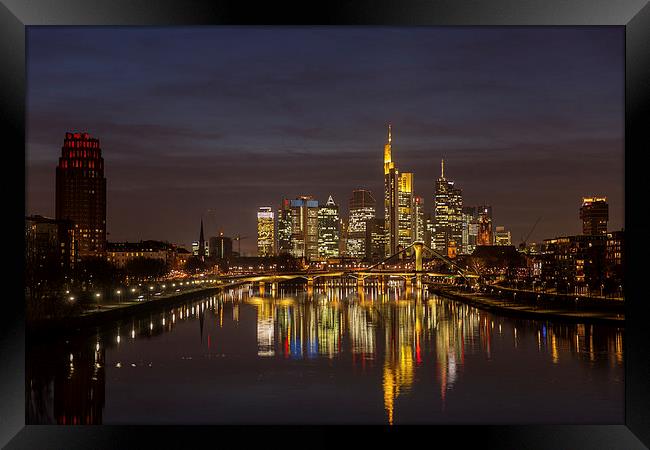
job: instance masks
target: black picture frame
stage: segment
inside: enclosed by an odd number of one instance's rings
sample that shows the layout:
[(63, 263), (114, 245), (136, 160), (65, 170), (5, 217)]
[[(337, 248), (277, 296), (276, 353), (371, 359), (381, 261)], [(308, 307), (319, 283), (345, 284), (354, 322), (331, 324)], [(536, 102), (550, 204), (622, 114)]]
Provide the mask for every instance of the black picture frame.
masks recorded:
[[(627, 286), (625, 342), (625, 423), (584, 425), (442, 426), (394, 428), (379, 427), (347, 428), (352, 440), (368, 445), (389, 439), (419, 438), (427, 445), (448, 442), (457, 447), (469, 444), (498, 448), (529, 449), (574, 449), (578, 448), (633, 449), (650, 447), (650, 362), (649, 341), (643, 322), (646, 317), (643, 292), (644, 278), (634, 275), (648, 246), (643, 218), (645, 209), (642, 202), (648, 191), (643, 162), (650, 145), (650, 6), (647, 0), (444, 0), (417, 0), (387, 2), (375, 0), (285, 3), (271, 2), (256, 4), (243, 1), (121, 0), (114, 1), (66, 0), (0, 0), (0, 121), (5, 175), (2, 179), (8, 229), (6, 235), (15, 248), (5, 256), (12, 261), (5, 273), (7, 283), (22, 279), (24, 246), (17, 237), (24, 233), (25, 198), (16, 187), (25, 182), (24, 173), (16, 170), (25, 158), (26, 26), (35, 25), (156, 25), (382, 25), (405, 26), (529, 26), (534, 25), (623, 26), (625, 31), (625, 209)], [(0, 360), (2, 364), (0, 391), (0, 444), (9, 449), (34, 448), (44, 449), (107, 448), (196, 448), (204, 440), (214, 445), (226, 445), (226, 436), (241, 440), (253, 439), (272, 442), (282, 436), (292, 445), (309, 445), (316, 440), (338, 446), (340, 429), (296, 428), (288, 434), (276, 428), (259, 427), (47, 426), (25, 425), (25, 337), (23, 288), (16, 283), (4, 291), (0, 331)]]

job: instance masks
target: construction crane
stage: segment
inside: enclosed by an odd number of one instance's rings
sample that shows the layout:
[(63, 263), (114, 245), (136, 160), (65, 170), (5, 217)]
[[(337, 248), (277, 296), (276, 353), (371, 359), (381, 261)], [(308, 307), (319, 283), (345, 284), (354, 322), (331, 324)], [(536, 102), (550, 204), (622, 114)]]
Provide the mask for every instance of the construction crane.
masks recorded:
[(524, 250), (528, 241), (528, 240), (532, 234), (542, 217), (538, 217), (536, 221), (527, 235), (525, 239), (522, 236), (522, 241), (520, 244), (520, 248)]
[(233, 239), (236, 241), (238, 241), (238, 253), (240, 257), (242, 256), (241, 253), (241, 241), (242, 239), (246, 239), (249, 237), (247, 236), (236, 235)]

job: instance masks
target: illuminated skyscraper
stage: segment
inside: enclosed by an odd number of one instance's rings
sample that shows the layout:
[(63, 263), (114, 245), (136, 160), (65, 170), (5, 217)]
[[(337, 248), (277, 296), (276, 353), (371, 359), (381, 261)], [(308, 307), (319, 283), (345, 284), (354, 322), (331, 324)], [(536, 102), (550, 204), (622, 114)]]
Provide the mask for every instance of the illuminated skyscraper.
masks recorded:
[(392, 133), (391, 126), (389, 123), (388, 130), (388, 140), (384, 147), (384, 202), (385, 224), (385, 231), (387, 235), (387, 239), (386, 256), (396, 253), (398, 232), (398, 197), (399, 175), (392, 158)]
[(258, 237), (257, 241), (258, 251), (258, 256), (265, 257), (269, 257), (275, 255), (275, 225), (274, 214), (271, 207), (259, 207), (257, 214), (257, 231)]
[(477, 206), (468, 206), (462, 208), (462, 215), (463, 227), (462, 231), (463, 235), (461, 252), (464, 254), (472, 254), (475, 249), (477, 244), (478, 228), (478, 221)]
[(280, 208), (278, 211), (277, 230), (277, 238), (278, 242), (277, 244), (278, 254), (292, 254), (291, 235), (291, 215), (290, 200), (284, 198)]
[(318, 201), (309, 196), (302, 196), (290, 201), (291, 221), (291, 253), (294, 257), (312, 260), (318, 258)]
[(444, 254), (448, 253), (451, 241), (455, 252), (462, 247), (462, 191), (454, 186), (454, 182), (446, 179), (444, 175), (444, 159), (441, 163), (441, 175), (436, 182), (434, 201), (434, 225), (435, 231), (432, 238), (433, 248)]
[(398, 251), (398, 247), (405, 247), (411, 244), (413, 240), (413, 173), (408, 172), (400, 173), (392, 160), (392, 130), (390, 124), (388, 130), (388, 140), (384, 148), (384, 200), (385, 228), (387, 236), (386, 255), (393, 255)]
[(426, 224), (424, 210), (424, 198), (420, 196), (415, 196), (413, 205), (413, 222), (412, 226), (413, 234), (413, 241), (425, 242), (425, 238)]
[(366, 221), (376, 218), (376, 201), (369, 190), (361, 189), (355, 189), (352, 193), (349, 204), (349, 209), (350, 213), (348, 226), (347, 249), (347, 256), (357, 258), (366, 258)]
[(62, 152), (56, 171), (56, 220), (70, 220), (74, 225), (74, 233), (78, 248), (78, 256), (104, 256), (106, 248), (106, 179), (104, 175), (104, 163), (98, 139), (90, 137), (88, 133), (68, 133), (65, 136)]
[(607, 234), (608, 210), (608, 205), (606, 197), (597, 197), (583, 197), (582, 201), (582, 205), (580, 209), (580, 218), (583, 223), (583, 235), (603, 235)]
[(424, 242), (428, 247), (432, 248), (433, 244), (432, 243), (435, 232), (434, 219), (433, 215), (429, 213), (425, 217), (425, 227)]
[(414, 224), (415, 219), (414, 210), (413, 177), (413, 173), (407, 172), (403, 172), (398, 174), (398, 232), (397, 245), (402, 248), (406, 248), (413, 242), (415, 229)]
[(318, 254), (320, 258), (339, 257), (340, 226), (340, 220), (338, 208), (331, 195), (330, 195), (326, 204), (319, 207), (318, 214)]

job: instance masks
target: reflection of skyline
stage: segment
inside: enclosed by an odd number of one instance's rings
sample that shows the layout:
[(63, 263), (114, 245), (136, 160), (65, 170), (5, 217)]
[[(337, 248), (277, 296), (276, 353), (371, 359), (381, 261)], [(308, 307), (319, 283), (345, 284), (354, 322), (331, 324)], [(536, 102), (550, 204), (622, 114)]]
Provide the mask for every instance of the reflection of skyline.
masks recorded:
[[(623, 338), (621, 329), (609, 331), (592, 325), (561, 325), (504, 318), (458, 303), (425, 294), (422, 301), (395, 300), (404, 294), (384, 295), (370, 289), (360, 300), (355, 291), (337, 288), (307, 299), (300, 293), (279, 298), (257, 297), (247, 290), (237, 290), (120, 323), (92, 338), (76, 339), (55, 345), (55, 351), (29, 351), (27, 388), (28, 423), (101, 423), (104, 404), (105, 360), (112, 364), (107, 370), (116, 370), (131, 365), (124, 350), (140, 339), (155, 339), (188, 322), (195, 322), (193, 345), (200, 345), (205, 357), (237, 351), (238, 347), (225, 347), (223, 335), (215, 342), (217, 330), (230, 329), (251, 337), (256, 344), (255, 357), (269, 359), (309, 360), (322, 359), (342, 367), (350, 363), (354, 376), (366, 376), (382, 393), (386, 422), (400, 423), (398, 399), (409, 398), (419, 384), (435, 382), (442, 410), (451, 404), (449, 394), (463, 384), (463, 376), (479, 358), (489, 362), (503, 357), (503, 347), (509, 347), (516, 352), (533, 351), (554, 366), (576, 359), (587, 364), (623, 368)], [(199, 340), (201, 333), (208, 336)]]

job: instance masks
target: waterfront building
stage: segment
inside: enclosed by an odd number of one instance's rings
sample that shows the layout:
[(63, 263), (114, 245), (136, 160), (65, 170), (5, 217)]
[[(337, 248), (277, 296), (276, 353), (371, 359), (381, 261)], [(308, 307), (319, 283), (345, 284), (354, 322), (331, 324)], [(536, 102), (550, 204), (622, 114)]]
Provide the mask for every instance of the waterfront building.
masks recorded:
[(607, 233), (606, 247), (605, 252), (606, 277), (612, 287), (617, 290), (624, 285), (624, 251), (625, 247), (624, 230), (621, 230)]
[(453, 240), (455, 247), (455, 251), (463, 245), (462, 194), (462, 190), (456, 187), (454, 181), (449, 180), (445, 177), (444, 170), (444, 160), (441, 161), (441, 176), (436, 180), (434, 202), (434, 225), (435, 231), (432, 239), (433, 249), (445, 254), (449, 253), (449, 243)]
[(291, 233), (291, 216), (290, 199), (283, 199), (282, 203), (278, 211), (277, 230), (277, 244), (278, 254), (292, 254)]
[(340, 221), (338, 206), (330, 195), (325, 205), (319, 206), (318, 215), (318, 256), (322, 258), (339, 257)]
[(257, 238), (258, 256), (265, 257), (275, 256), (275, 225), (274, 214), (271, 207), (259, 207), (257, 214)]
[(318, 201), (314, 200), (312, 196), (301, 196), (289, 202), (291, 218), (291, 255), (297, 258), (304, 258), (307, 260), (315, 260), (318, 256)]
[(608, 211), (607, 197), (593, 197), (583, 197), (582, 201), (582, 205), (580, 209), (580, 218), (583, 224), (583, 234), (588, 235), (603, 235), (607, 234)]
[(560, 292), (575, 293), (581, 293), (589, 289), (596, 289), (604, 280), (605, 270), (605, 255), (607, 235), (585, 235), (565, 236), (544, 240), (544, 246), (542, 268), (542, 279), (546, 282), (548, 287), (555, 286)]
[(118, 267), (124, 267), (128, 262), (137, 258), (157, 259), (162, 261), (171, 266), (174, 265), (176, 249), (172, 244), (166, 242), (150, 240), (135, 242), (107, 242), (107, 260)]
[(27, 269), (35, 271), (41, 270), (46, 271), (56, 268), (64, 275), (74, 268), (76, 260), (77, 242), (75, 235), (76, 228), (70, 220), (58, 220), (37, 215), (26, 217), (25, 226), (25, 258)]
[(367, 253), (366, 244), (366, 223), (376, 217), (376, 201), (369, 190), (361, 189), (355, 189), (352, 193), (349, 203), (349, 219), (347, 233), (346, 252), (346, 256), (357, 258), (365, 258)]
[(512, 245), (511, 234), (509, 230), (506, 230), (504, 226), (497, 226), (494, 233), (494, 245), (504, 245), (508, 246)]
[(90, 137), (88, 133), (74, 133), (66, 132), (61, 154), (56, 170), (56, 208), (55, 219), (60, 220), (70, 220), (74, 225), (79, 257), (92, 256), (105, 256), (106, 244), (106, 179), (104, 175), (104, 163), (98, 139)]

